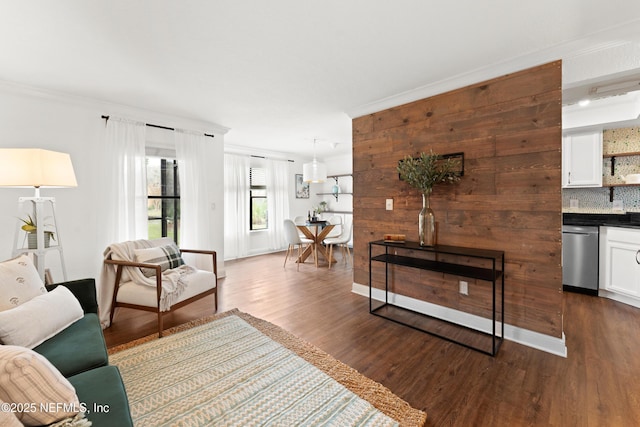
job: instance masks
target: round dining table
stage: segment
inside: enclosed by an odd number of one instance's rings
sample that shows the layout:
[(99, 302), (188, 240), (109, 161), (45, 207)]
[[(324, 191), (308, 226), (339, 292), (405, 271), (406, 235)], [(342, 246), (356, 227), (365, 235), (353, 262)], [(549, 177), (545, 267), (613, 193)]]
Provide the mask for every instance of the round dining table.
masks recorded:
[(297, 262), (302, 263), (311, 255), (314, 254), (316, 269), (318, 266), (318, 254), (321, 254), (329, 262), (333, 263), (337, 261), (332, 256), (330, 261), (330, 256), (326, 249), (322, 244), (323, 241), (335, 226), (336, 225), (330, 224), (326, 221), (309, 221), (304, 225), (297, 225), (297, 227), (305, 236), (307, 238), (314, 242), (306, 248), (300, 256)]

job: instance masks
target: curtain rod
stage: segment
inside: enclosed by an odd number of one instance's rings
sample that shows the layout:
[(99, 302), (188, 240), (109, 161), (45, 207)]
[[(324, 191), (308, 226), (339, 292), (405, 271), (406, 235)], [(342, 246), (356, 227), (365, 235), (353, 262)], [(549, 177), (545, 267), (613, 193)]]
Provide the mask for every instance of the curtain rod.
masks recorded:
[[(146, 126), (156, 128), (168, 130), (175, 131), (175, 128), (168, 127), (164, 126), (147, 123), (145, 123)], [(101, 118), (107, 121), (109, 120), (110, 116), (106, 115), (102, 115)], [(203, 135), (209, 137), (213, 138), (216, 137), (212, 134), (203, 133), (205, 134)]]
[[(281, 160), (285, 160), (285, 159), (282, 159), (271, 158), (263, 156), (253, 155), (249, 155), (250, 157), (257, 158), (265, 159)], [(287, 158), (286, 161), (294, 163), (295, 161)]]

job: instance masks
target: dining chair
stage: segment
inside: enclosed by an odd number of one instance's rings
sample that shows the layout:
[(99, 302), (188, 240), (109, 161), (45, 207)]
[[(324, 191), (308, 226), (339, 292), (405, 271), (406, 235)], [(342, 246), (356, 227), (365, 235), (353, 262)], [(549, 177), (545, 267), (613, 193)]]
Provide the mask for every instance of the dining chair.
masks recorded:
[(324, 241), (325, 245), (329, 246), (329, 270), (331, 267), (331, 262), (333, 254), (333, 246), (337, 245), (341, 248), (343, 260), (348, 264), (348, 260), (351, 259), (351, 253), (348, 244), (352, 236), (353, 222), (347, 222), (344, 227), (344, 231), (341, 235), (337, 237), (327, 238)]
[[(301, 237), (298, 232), (298, 229), (294, 221), (285, 218), (284, 223), (285, 239), (288, 245), (287, 251), (284, 263), (283, 268), (286, 268), (286, 264), (288, 257), (292, 254), (296, 245), (298, 248), (298, 260), (300, 260), (302, 253), (302, 246), (306, 244), (308, 246), (314, 244), (313, 240), (306, 238)], [(299, 271), (300, 262), (298, 262), (297, 269)], [(315, 258), (315, 251), (313, 251)]]
[[(293, 221), (297, 227), (298, 226), (305, 225), (307, 221), (307, 217), (303, 216), (296, 216), (293, 220)], [(301, 230), (297, 229), (298, 233), (301, 238), (301, 239), (306, 237), (305, 236), (304, 234)]]
[(335, 238), (341, 236), (343, 233), (343, 226), (342, 217), (337, 215), (334, 215), (329, 218), (327, 222), (330, 224), (334, 225), (334, 228), (328, 233), (327, 238)]

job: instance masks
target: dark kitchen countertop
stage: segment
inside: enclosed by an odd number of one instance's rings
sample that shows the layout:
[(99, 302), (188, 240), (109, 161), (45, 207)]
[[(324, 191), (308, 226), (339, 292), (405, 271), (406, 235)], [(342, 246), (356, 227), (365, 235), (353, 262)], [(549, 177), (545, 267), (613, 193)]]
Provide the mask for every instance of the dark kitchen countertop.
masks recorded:
[(640, 212), (630, 212), (632, 213), (620, 214), (600, 214), (578, 213), (563, 213), (563, 225), (594, 226), (610, 226), (636, 228), (640, 228)]

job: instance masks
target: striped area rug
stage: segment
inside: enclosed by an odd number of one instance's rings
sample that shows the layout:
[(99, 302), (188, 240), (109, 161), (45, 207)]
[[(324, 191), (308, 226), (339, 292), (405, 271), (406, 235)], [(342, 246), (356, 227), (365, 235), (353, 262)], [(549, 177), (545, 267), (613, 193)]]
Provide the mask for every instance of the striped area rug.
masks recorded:
[(415, 426), (422, 426), (427, 418), (425, 413), (414, 409), (383, 386), (367, 378), (318, 349), (276, 326), (236, 310), (178, 327), (160, 340), (153, 336), (111, 349), (110, 362), (120, 369), (128, 395), (135, 426)]

